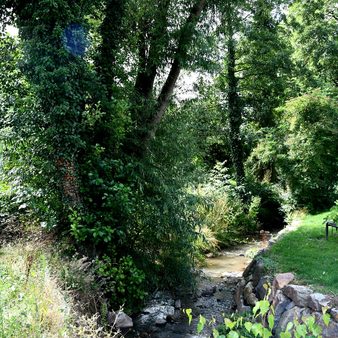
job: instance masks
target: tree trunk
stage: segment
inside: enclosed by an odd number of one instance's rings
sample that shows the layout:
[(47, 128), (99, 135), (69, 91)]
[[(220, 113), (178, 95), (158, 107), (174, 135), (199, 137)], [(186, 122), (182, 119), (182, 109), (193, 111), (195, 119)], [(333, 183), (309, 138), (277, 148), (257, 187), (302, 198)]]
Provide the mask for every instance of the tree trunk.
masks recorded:
[(194, 34), (197, 23), (206, 4), (206, 0), (199, 0), (191, 9), (190, 14), (183, 28), (182, 28), (180, 37), (178, 42), (178, 46), (167, 78), (162, 88), (157, 100), (155, 112), (149, 122), (147, 132), (142, 140), (145, 147), (154, 136), (168, 106), (174, 89), (182, 67), (181, 60), (186, 60), (189, 46)]
[(236, 62), (236, 52), (233, 21), (232, 20), (233, 14), (229, 5), (226, 12), (226, 26), (228, 39), (227, 44), (227, 69), (228, 91), (228, 111), (230, 130), (230, 136), (229, 134), (233, 165), (235, 170), (237, 182), (239, 185), (244, 183), (245, 178), (243, 152), (243, 147), (240, 128), (242, 123), (242, 110), (241, 101), (238, 92), (238, 79), (235, 72)]

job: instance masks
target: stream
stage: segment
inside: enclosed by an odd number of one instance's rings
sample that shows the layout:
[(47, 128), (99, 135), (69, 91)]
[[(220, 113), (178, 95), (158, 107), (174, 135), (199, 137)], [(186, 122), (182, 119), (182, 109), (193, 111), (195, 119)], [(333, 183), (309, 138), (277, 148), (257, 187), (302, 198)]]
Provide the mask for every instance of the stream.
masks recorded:
[[(129, 337), (150, 338), (194, 338), (201, 337), (205, 338), (209, 337), (212, 330), (207, 328), (198, 336), (196, 330), (199, 314), (203, 315), (207, 319), (215, 318), (217, 322), (222, 322), (222, 314), (230, 314), (234, 312), (236, 308), (234, 300), (234, 295), (237, 284), (241, 278), (243, 272), (249, 264), (256, 253), (261, 249), (265, 248), (268, 244), (267, 240), (262, 241), (255, 241), (248, 244), (238, 246), (230, 250), (220, 252), (218, 256), (206, 259), (206, 266), (200, 271), (197, 283), (197, 291), (193, 294), (186, 295), (185, 299), (174, 299), (171, 295), (164, 292), (157, 292), (154, 297), (142, 313), (135, 321), (134, 333)], [(146, 320), (152, 316), (155, 318), (155, 312), (160, 312), (164, 309), (172, 312), (161, 320), (158, 316), (150, 323)], [(189, 326), (187, 317), (181, 309), (192, 309), (193, 319)]]

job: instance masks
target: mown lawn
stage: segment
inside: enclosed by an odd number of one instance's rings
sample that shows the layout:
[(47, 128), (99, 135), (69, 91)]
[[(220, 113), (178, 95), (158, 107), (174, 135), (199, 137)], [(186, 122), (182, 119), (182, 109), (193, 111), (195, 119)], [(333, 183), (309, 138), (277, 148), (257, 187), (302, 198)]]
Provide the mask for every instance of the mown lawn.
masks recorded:
[(338, 294), (338, 233), (335, 228), (332, 236), (330, 227), (328, 242), (325, 238), (325, 226), (323, 222), (328, 213), (323, 213), (316, 215), (308, 215), (302, 221), (298, 229), (293, 232), (287, 234), (270, 249), (264, 256), (265, 262), (278, 272), (294, 272), (299, 282), (307, 284), (320, 291), (324, 292)]

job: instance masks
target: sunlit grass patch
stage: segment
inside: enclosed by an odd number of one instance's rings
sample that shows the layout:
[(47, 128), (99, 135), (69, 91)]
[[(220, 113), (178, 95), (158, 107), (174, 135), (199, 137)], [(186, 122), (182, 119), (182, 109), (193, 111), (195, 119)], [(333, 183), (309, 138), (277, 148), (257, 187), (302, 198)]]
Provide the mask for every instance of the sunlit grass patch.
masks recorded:
[(13, 246), (6, 246), (0, 250), (0, 333), (1, 337), (31, 337), (52, 336), (59, 337), (66, 336), (67, 322), (70, 317), (70, 306), (67, 302), (66, 296), (62, 292), (51, 272), (45, 252), (31, 245), (25, 244), (20, 244)]
[(278, 272), (294, 272), (299, 280), (311, 285), (315, 288), (324, 292), (332, 292), (338, 295), (338, 233), (334, 230), (332, 235), (330, 229), (328, 241), (325, 238), (325, 229), (324, 220), (328, 213), (322, 213), (317, 215), (308, 215), (302, 220), (298, 229), (285, 235), (281, 240), (277, 242), (265, 256), (270, 266), (273, 264)]

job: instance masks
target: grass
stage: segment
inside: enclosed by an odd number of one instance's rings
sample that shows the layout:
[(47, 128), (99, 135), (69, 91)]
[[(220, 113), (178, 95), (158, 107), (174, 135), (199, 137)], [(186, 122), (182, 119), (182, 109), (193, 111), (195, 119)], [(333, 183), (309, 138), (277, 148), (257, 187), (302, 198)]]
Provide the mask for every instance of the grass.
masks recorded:
[(330, 292), (334, 294), (338, 294), (338, 275), (337, 271), (338, 265), (338, 232), (334, 231), (332, 236), (330, 228), (328, 242), (325, 238), (325, 227), (323, 222), (328, 213), (323, 213), (316, 215), (308, 215), (303, 218), (298, 229), (287, 234), (272, 247), (264, 256), (267, 265), (279, 272), (294, 272), (299, 283), (305, 283), (322, 292)]
[(27, 239), (18, 238), (14, 241), (4, 244), (0, 248), (0, 338), (21, 337), (47, 338), (54, 337), (103, 337), (110, 338), (123, 336), (112, 330), (105, 330), (99, 323), (100, 313), (88, 314), (79, 311), (79, 307), (84, 308), (87, 300), (95, 294), (90, 295), (89, 287), (84, 290), (88, 295), (81, 294), (81, 299), (75, 300), (74, 291), (87, 283), (92, 283), (92, 277), (83, 271), (87, 263), (82, 259), (65, 260), (55, 249), (55, 244), (51, 239), (45, 240), (40, 240), (37, 233), (31, 233), (35, 239)]
[(61, 291), (56, 279), (51, 272), (48, 262), (48, 258), (44, 251), (29, 244), (19, 244), (12, 246), (6, 246), (0, 250), (0, 337), (40, 337), (44, 336), (49, 337), (63, 337), (67, 336), (67, 330), (71, 317), (71, 307), (70, 303), (67, 299), (66, 294)]

